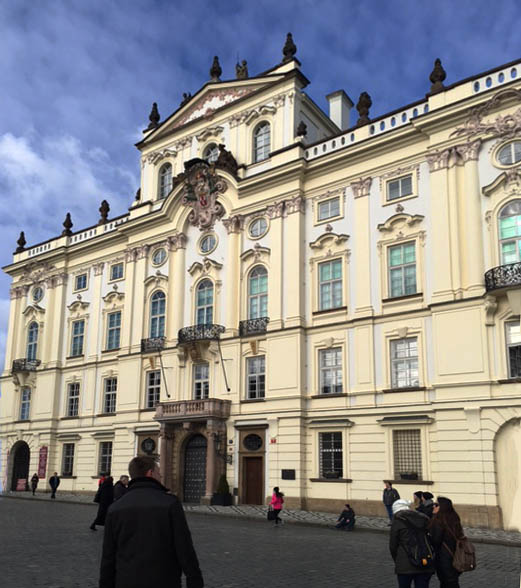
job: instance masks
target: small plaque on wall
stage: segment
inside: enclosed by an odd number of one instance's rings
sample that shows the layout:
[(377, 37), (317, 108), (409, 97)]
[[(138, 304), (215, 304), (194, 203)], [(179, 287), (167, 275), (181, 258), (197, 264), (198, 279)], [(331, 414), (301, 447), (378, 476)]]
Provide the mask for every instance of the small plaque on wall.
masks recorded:
[(293, 469), (282, 469), (281, 472), (281, 479), (286, 480), (294, 480), (296, 479), (295, 470)]

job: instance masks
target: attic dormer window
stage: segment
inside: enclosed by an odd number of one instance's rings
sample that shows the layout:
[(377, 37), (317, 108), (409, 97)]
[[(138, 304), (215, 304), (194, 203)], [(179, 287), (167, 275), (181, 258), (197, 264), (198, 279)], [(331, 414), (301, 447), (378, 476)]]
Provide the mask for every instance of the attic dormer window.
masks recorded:
[(267, 122), (263, 122), (257, 126), (253, 134), (253, 159), (254, 163), (259, 162), (269, 157), (270, 147), (270, 124)]
[(206, 147), (206, 148), (203, 155), (203, 159), (204, 159), (210, 164), (214, 163), (217, 161), (219, 154), (219, 150), (217, 145), (213, 143)]
[(160, 168), (159, 175), (159, 183), (158, 198), (162, 199), (166, 198), (172, 189), (172, 166), (170, 163), (166, 163)]

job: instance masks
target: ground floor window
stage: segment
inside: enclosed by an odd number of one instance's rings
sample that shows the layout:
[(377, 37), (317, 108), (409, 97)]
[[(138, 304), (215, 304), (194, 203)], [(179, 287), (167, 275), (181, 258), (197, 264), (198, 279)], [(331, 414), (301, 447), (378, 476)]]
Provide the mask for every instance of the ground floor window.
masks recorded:
[(319, 474), (321, 478), (343, 478), (343, 459), (342, 436), (342, 432), (329, 432), (327, 433), (319, 433)]
[(421, 436), (419, 429), (405, 429), (403, 430), (397, 430), (393, 431), (394, 478), (398, 480), (402, 479), (423, 480), (422, 467)]
[(113, 444), (110, 440), (110, 442), (100, 442), (99, 460), (98, 475), (110, 475), (111, 470), (112, 452), (112, 448)]
[(75, 447), (74, 443), (66, 443), (63, 445), (62, 466), (62, 476), (72, 476), (73, 474), (74, 457)]

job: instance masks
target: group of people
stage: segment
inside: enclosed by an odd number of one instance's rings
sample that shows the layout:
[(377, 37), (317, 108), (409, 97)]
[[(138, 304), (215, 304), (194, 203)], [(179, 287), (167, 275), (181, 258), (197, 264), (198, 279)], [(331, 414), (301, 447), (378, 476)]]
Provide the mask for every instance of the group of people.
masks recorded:
[[(53, 472), (55, 473), (49, 479), (49, 484), (51, 488), (51, 499), (56, 499), (56, 492), (58, 487), (60, 483), (60, 478), (57, 472)], [(34, 497), (40, 480), (40, 479), (36, 472), (31, 479), (31, 486), (32, 494)]]
[(115, 485), (112, 476), (107, 477), (103, 476), (100, 478), (98, 490), (93, 500), (98, 503), (98, 507), (97, 516), (89, 528), (94, 531), (96, 531), (96, 525), (104, 526), (108, 509), (111, 504), (126, 494), (129, 484), (129, 476), (123, 474)]
[(459, 580), (460, 572), (453, 567), (453, 560), (458, 540), (464, 537), (464, 533), (459, 516), (449, 498), (439, 496), (435, 502), (432, 493), (419, 491), (414, 493), (414, 502), (411, 509), (411, 502), (400, 498), (399, 493), (393, 488), (391, 483), (386, 482), (383, 497), (384, 504), (390, 513), (391, 527), (389, 548), (394, 561), (399, 588), (427, 588), (433, 574), (436, 573), (440, 582), (440, 588), (459, 588)]

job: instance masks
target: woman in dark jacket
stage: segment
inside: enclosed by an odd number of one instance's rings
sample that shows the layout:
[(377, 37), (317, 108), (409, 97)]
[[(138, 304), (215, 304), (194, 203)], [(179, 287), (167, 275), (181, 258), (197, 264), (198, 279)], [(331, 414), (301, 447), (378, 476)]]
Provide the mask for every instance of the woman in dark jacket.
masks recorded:
[(433, 510), (434, 514), (429, 527), (432, 543), (434, 547), (436, 555), (436, 572), (440, 582), (440, 588), (459, 588), (459, 577), (460, 573), (453, 568), (452, 563), (454, 551), (456, 547), (457, 538), (461, 538), (464, 534), (460, 518), (454, 508), (451, 500), (444, 497), (438, 497)]
[(96, 525), (104, 526), (108, 508), (113, 503), (114, 497), (114, 493), (113, 478), (110, 476), (104, 480), (99, 489), (99, 504), (97, 516), (90, 527), (91, 530), (96, 531)]

